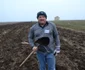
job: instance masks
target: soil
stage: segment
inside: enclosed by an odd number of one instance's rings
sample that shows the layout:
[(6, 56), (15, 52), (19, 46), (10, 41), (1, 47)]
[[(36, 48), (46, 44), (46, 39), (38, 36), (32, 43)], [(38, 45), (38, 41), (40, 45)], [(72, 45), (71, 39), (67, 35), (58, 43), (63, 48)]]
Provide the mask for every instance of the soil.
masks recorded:
[[(28, 45), (22, 45), (21, 42), (26, 41), (27, 43), (28, 39), (29, 28), (35, 23), (31, 22), (21, 22), (16, 24), (0, 25), (0, 70), (39, 70), (38, 67), (38, 61), (36, 57), (36, 54), (33, 54), (26, 62), (22, 67), (19, 67), (19, 66), (25, 58), (29, 55), (32, 50), (30, 46)], [(56, 62), (57, 62), (56, 66), (57, 70), (85, 70), (85, 33), (81, 32), (74, 31), (69, 29), (62, 28), (57, 26), (57, 28), (59, 32), (61, 44), (61, 52), (56, 58)]]

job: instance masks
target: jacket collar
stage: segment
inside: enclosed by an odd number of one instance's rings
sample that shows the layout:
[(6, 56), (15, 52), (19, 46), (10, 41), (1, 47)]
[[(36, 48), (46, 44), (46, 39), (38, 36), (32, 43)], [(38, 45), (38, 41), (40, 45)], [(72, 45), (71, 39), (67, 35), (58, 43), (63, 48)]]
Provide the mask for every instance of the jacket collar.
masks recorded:
[(39, 26), (43, 28), (49, 24), (46, 20), (46, 24), (43, 26), (40, 25), (40, 23), (38, 23)]

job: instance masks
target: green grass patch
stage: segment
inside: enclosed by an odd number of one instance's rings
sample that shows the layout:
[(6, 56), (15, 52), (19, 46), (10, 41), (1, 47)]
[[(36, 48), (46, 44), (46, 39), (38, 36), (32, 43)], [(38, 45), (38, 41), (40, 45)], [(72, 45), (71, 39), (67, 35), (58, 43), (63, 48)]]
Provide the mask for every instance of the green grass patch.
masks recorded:
[(85, 20), (61, 20), (57, 21), (52, 21), (59, 26), (61, 26), (67, 28), (74, 29), (80, 31), (85, 31)]

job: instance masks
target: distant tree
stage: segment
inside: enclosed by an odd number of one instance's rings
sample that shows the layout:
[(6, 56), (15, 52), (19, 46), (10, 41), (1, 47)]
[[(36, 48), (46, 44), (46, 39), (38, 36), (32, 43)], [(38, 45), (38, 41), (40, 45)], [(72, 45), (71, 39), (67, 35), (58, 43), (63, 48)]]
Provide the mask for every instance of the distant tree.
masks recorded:
[(61, 17), (57, 16), (53, 19), (56, 21), (56, 20), (60, 20), (60, 18)]

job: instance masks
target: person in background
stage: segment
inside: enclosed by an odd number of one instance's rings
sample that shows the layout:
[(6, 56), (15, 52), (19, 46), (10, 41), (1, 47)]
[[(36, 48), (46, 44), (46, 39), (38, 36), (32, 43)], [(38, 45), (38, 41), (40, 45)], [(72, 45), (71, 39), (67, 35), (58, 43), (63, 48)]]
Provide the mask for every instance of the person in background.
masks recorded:
[[(56, 65), (55, 57), (59, 52), (60, 54), (60, 41), (58, 32), (55, 24), (51, 22), (48, 22), (47, 19), (47, 14), (43, 11), (41, 11), (37, 13), (37, 15), (38, 23), (34, 24), (30, 29), (28, 36), (29, 43), (32, 48), (33, 51), (36, 52), (37, 57), (39, 62), (39, 69), (42, 70), (46, 70), (46, 65), (46, 63), (48, 68), (47, 69), (50, 70), (56, 70), (55, 63)], [(47, 47), (46, 45), (45, 48), (40, 50), (38, 49), (37, 45), (34, 44), (36, 40), (39, 40), (37, 39), (41, 38), (44, 37), (48, 37), (50, 41)], [(42, 45), (41, 48), (43, 47)]]

